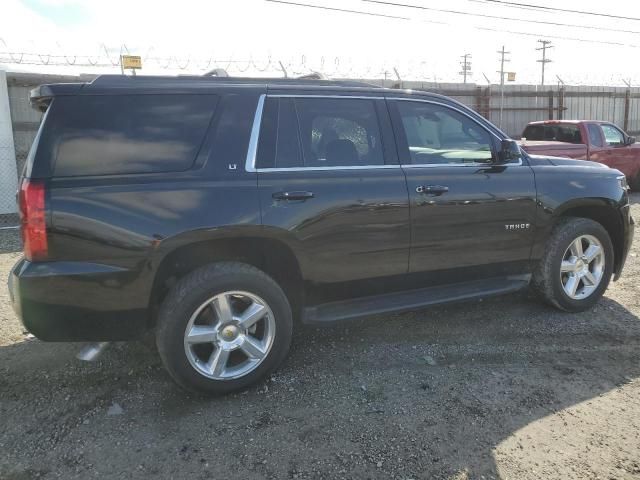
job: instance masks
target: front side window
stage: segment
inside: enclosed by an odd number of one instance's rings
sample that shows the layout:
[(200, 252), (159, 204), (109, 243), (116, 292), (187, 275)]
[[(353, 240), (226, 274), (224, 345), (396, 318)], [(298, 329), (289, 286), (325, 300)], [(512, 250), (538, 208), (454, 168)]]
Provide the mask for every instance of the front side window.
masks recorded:
[(624, 144), (624, 138), (622, 132), (612, 125), (602, 124), (601, 126), (602, 130), (605, 140), (606, 144), (610, 146), (616, 146)]
[(421, 102), (398, 101), (397, 105), (409, 149), (411, 164), (436, 165), (490, 163), (493, 158), (491, 137), (485, 129), (468, 117), (445, 106)]

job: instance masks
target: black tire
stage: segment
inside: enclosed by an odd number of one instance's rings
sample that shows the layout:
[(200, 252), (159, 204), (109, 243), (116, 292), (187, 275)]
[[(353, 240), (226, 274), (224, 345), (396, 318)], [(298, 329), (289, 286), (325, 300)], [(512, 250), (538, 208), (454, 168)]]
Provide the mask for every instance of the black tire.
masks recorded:
[[(561, 310), (568, 312), (579, 312), (591, 308), (602, 296), (609, 284), (613, 270), (614, 256), (611, 239), (602, 225), (590, 219), (570, 217), (560, 219), (554, 228), (545, 248), (545, 252), (533, 273), (532, 287), (544, 301)], [(604, 266), (601, 280), (597, 287), (587, 297), (580, 299), (571, 298), (564, 290), (560, 272), (561, 266), (565, 253), (574, 240), (584, 235), (594, 236), (600, 243), (604, 252)]]
[[(224, 394), (248, 387), (268, 375), (282, 363), (288, 353), (292, 334), (292, 313), (287, 297), (277, 283), (270, 277), (255, 267), (246, 264), (233, 262), (221, 262), (202, 267), (183, 277), (171, 290), (162, 303), (159, 312), (156, 333), (156, 342), (159, 354), (165, 367), (173, 379), (182, 387), (188, 390), (217, 394)], [(184, 339), (185, 332), (192, 314), (207, 300), (220, 293), (240, 290), (251, 293), (263, 299), (271, 310), (275, 321), (275, 335), (269, 351), (257, 367), (245, 375), (238, 378), (221, 380), (209, 378), (199, 372), (192, 366), (185, 350)]]

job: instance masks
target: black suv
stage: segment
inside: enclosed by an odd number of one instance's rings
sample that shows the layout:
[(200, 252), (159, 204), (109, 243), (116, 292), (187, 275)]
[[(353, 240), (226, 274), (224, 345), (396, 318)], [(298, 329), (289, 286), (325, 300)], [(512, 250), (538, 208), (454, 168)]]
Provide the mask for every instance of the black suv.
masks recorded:
[(30, 333), (45, 341), (100, 341), (138, 339), (153, 331), (161, 359), (172, 377), (185, 388), (224, 393), (252, 384), (275, 369), (287, 355), (294, 321), (322, 323), (512, 292), (532, 285), (544, 300), (570, 313), (590, 308), (622, 270), (633, 234), (625, 177), (619, 172), (591, 162), (529, 156), (496, 127), (462, 104), (436, 94), (379, 88), (354, 82), (186, 77), (145, 77), (103, 76), (90, 83), (44, 85), (32, 91), (32, 105), (46, 112), (30, 153), (19, 191), (25, 257), (14, 268), (8, 282), (15, 308)]

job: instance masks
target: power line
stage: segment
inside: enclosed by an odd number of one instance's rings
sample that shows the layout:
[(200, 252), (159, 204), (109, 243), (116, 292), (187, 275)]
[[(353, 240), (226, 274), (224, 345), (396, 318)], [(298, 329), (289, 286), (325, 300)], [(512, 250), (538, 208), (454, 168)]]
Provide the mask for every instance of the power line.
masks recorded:
[(510, 21), (522, 22), (532, 24), (538, 24), (576, 28), (624, 33), (636, 34), (640, 34), (640, 31), (610, 28), (597, 26), (587, 25), (571, 24), (556, 22), (539, 20), (535, 20), (501, 16), (455, 10), (434, 8), (418, 5), (399, 3), (389, 1), (377, 0), (360, 0), (369, 3), (408, 8), (461, 15)]
[(636, 21), (640, 21), (640, 18), (636, 17), (629, 17), (603, 13), (588, 11), (568, 9), (523, 3), (513, 2), (502, 0), (467, 0), (476, 3), (495, 3), (514, 8), (519, 8), (543, 10), (570, 13), (575, 13), (585, 15), (597, 16), (618, 19)]
[[(384, 16), (395, 19), (406, 20), (412, 20), (411, 18), (379, 14), (363, 11), (339, 9), (331, 7), (326, 7), (318, 5), (294, 2), (290, 2), (282, 0), (266, 0), (264, 1), (275, 3), (328, 10), (357, 14), (379, 16)], [(620, 42), (593, 40), (575, 37), (552, 35), (545, 35), (546, 38), (551, 38), (586, 43), (621, 46), (633, 48), (640, 48), (640, 45)], [(472, 26), (472, 28), (479, 30), (490, 31), (502, 33), (507, 33), (520, 36), (534, 36), (539, 37), (541, 33), (533, 33), (486, 27)], [(427, 20), (418, 20), (418, 21), (446, 25), (452, 25), (452, 23)]]
[(358, 14), (371, 16), (380, 17), (403, 20), (410, 20), (410, 18), (406, 17), (397, 16), (364, 11), (347, 9), (310, 4), (293, 2), (281, 0), (264, 0), (268, 2), (304, 7), (313, 8), (324, 10), (334, 11), (346, 13)]
[[(582, 38), (553, 35), (543, 35), (547, 38), (557, 39), (587, 43), (608, 45), (619, 46), (623, 46), (631, 48), (640, 48), (640, 45), (636, 44), (631, 44), (620, 42), (607, 41), (583, 39)], [(540, 37), (540, 33), (535, 33), (523, 32), (485, 27), (474, 26), (474, 28), (481, 30), (497, 32), (523, 36), (531, 36)]]

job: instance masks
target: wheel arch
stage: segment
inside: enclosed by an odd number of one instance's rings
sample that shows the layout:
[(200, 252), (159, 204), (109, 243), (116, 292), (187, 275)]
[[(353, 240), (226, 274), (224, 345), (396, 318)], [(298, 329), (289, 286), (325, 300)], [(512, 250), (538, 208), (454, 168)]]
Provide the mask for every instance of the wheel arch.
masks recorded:
[(281, 286), (288, 298), (295, 317), (304, 304), (305, 295), (304, 288), (304, 280), (294, 246), (283, 238), (263, 235), (261, 230), (242, 232), (221, 232), (211, 235), (201, 235), (187, 234), (181, 238), (173, 238), (161, 248), (152, 261), (154, 274), (149, 303), (151, 314), (149, 319), (150, 327), (155, 326), (159, 306), (171, 287), (183, 276), (206, 264), (225, 261), (235, 261), (252, 265), (269, 275)]
[(614, 252), (614, 273), (617, 273), (621, 267), (624, 256), (624, 233), (623, 220), (620, 212), (613, 201), (603, 198), (594, 198), (592, 199), (583, 199), (576, 201), (568, 202), (554, 211), (554, 225), (563, 218), (571, 217), (586, 218), (594, 221), (600, 224), (608, 233), (612, 243)]

